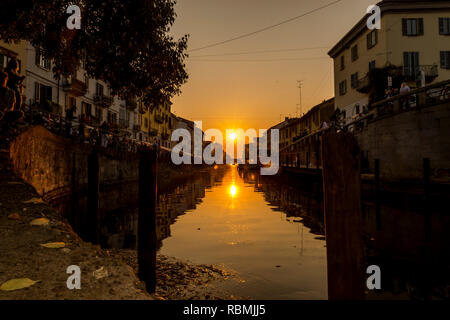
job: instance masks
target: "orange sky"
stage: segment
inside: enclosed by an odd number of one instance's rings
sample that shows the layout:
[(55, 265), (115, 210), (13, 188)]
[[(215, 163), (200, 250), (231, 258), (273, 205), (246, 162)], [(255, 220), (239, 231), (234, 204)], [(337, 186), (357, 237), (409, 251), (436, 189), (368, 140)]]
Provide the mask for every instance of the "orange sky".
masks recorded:
[[(182, 88), (183, 93), (173, 99), (173, 110), (175, 114), (194, 121), (203, 120), (203, 129), (217, 128), (225, 132), (225, 128), (265, 129), (279, 122), (281, 116), (295, 116), (299, 97), (296, 80), (303, 80), (302, 98), (303, 112), (334, 95), (332, 61), (326, 53), (366, 12), (366, 8), (378, 1), (362, 0), (342, 0), (342, 2), (302, 18), (256, 35), (212, 48), (191, 52), (186, 64), (190, 79)], [(302, 14), (332, 2), (332, 0), (179, 0), (176, 6), (177, 18), (172, 31), (175, 36), (179, 37), (183, 34), (189, 34), (189, 50), (245, 34)], [(220, 56), (224, 54), (295, 49), (290, 51)]]

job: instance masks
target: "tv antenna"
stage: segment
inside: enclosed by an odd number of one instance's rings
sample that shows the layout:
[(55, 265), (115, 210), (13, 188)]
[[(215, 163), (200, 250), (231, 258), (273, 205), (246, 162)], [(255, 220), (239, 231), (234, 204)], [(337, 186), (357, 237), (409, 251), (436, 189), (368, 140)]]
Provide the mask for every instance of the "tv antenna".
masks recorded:
[(296, 113), (297, 117), (301, 117), (302, 113), (302, 92), (303, 80), (297, 80), (297, 86), (299, 90), (299, 104), (297, 104)]

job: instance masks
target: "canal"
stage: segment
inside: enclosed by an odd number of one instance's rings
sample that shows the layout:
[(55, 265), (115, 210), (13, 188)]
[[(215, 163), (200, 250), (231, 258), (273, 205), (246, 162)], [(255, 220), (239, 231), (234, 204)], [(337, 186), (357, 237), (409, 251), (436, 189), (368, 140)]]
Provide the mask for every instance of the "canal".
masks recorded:
[[(206, 189), (202, 202), (175, 219), (170, 227), (170, 237), (163, 239), (160, 253), (177, 257), (201, 264), (212, 264), (236, 271), (241, 281), (223, 284), (234, 294), (259, 299), (327, 299), (326, 247), (323, 236), (306, 225), (301, 218), (307, 215), (302, 206), (297, 206), (288, 213), (281, 208), (280, 190), (259, 182), (257, 172), (245, 174), (238, 171), (236, 166), (220, 168), (219, 178)], [(203, 189), (204, 185), (194, 185), (193, 192), (196, 188)]]
[[(159, 254), (200, 265), (215, 265), (232, 273), (231, 279), (211, 284), (231, 296), (254, 299), (327, 299), (327, 260), (321, 179), (312, 179), (286, 174), (274, 177), (260, 176), (257, 170), (242, 170), (235, 166), (217, 166), (195, 170), (193, 177), (172, 183), (162, 180), (156, 211), (156, 227)], [(438, 204), (423, 206), (421, 199), (415, 195), (385, 195), (377, 217), (376, 208), (370, 196), (371, 186), (366, 186), (362, 203), (364, 250), (366, 258), (366, 266), (377, 265), (382, 269), (382, 289), (377, 291), (366, 291), (366, 299), (449, 299), (450, 266), (449, 257), (442, 252), (449, 252), (450, 244), (447, 232), (450, 222), (447, 210)], [(105, 192), (102, 196), (102, 207), (110, 207), (115, 209), (105, 211), (102, 223), (102, 247), (136, 249), (138, 209), (126, 201), (112, 206), (115, 199), (125, 199), (121, 195), (130, 193), (128, 199), (132, 198), (134, 188), (130, 186), (122, 190)], [(366, 278), (360, 280), (365, 284)]]

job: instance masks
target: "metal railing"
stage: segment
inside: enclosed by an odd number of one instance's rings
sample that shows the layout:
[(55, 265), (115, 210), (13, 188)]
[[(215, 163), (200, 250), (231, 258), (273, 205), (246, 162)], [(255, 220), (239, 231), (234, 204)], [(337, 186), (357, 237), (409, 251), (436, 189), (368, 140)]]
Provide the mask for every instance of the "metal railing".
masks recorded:
[(419, 108), (430, 107), (437, 104), (448, 102), (450, 102), (450, 80), (446, 80), (438, 83), (421, 88), (418, 88), (410, 91), (406, 94), (400, 94), (396, 96), (387, 98), (372, 105), (366, 114), (362, 114), (353, 121), (344, 125), (344, 129), (360, 129), (365, 127), (369, 121), (373, 121), (404, 112)]
[(136, 152), (147, 149), (155, 149), (156, 145), (143, 141), (139, 141), (129, 137), (130, 133), (126, 131), (112, 128), (106, 129), (88, 124), (76, 117), (69, 118), (65, 118), (60, 115), (45, 111), (31, 104), (23, 106), (24, 112), (24, 121), (29, 125), (41, 125), (53, 133), (62, 137), (70, 139), (75, 143), (80, 143), (89, 144), (95, 147), (106, 149), (119, 152)]

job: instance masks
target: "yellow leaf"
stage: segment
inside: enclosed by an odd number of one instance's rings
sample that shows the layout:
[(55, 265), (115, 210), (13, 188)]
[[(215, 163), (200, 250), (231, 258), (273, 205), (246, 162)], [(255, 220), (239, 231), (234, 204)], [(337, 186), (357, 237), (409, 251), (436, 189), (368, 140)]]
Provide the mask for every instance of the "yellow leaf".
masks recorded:
[(5, 291), (10, 291), (17, 290), (29, 287), (40, 281), (34, 281), (28, 278), (19, 278), (17, 279), (12, 279), (7, 281), (0, 286), (0, 290)]
[(65, 243), (63, 242), (49, 242), (51, 243), (39, 244), (43, 247), (48, 248), (61, 248), (65, 247)]
[(35, 204), (44, 203), (44, 201), (40, 198), (32, 198), (32, 199), (25, 201), (22, 203), (29, 204)]
[(39, 219), (35, 219), (29, 223), (33, 226), (44, 226), (48, 225), (49, 221), (47, 218), (37, 218)]

